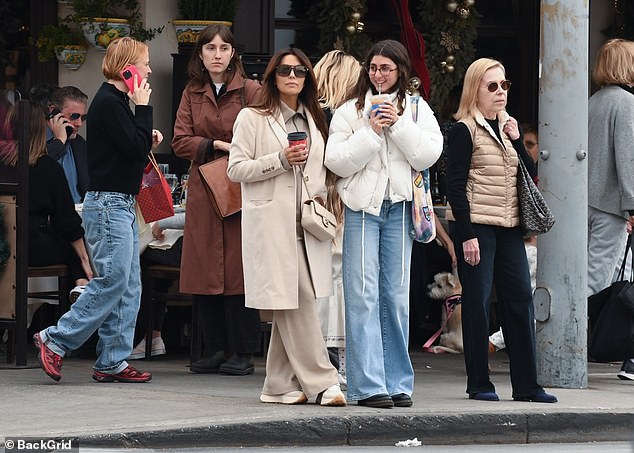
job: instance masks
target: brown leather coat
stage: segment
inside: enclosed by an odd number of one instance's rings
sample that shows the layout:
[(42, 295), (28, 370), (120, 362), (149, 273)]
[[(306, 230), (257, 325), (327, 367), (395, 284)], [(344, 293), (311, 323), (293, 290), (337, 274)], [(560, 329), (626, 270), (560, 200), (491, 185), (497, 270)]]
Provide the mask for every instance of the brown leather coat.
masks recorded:
[(203, 86), (189, 83), (183, 93), (176, 117), (172, 146), (176, 155), (193, 161), (188, 182), (188, 193), (180, 279), (180, 291), (184, 293), (216, 295), (222, 294), (229, 295), (244, 294), (244, 289), (241, 253), (241, 217), (240, 213), (223, 220), (216, 215), (199, 175), (198, 166), (220, 156), (209, 157), (206, 152), (211, 139), (231, 142), (233, 133), (233, 125), (238, 113), (244, 105), (252, 104), (259, 97), (260, 85), (252, 80), (244, 80), (236, 74), (225, 91), (216, 102), (210, 83)]

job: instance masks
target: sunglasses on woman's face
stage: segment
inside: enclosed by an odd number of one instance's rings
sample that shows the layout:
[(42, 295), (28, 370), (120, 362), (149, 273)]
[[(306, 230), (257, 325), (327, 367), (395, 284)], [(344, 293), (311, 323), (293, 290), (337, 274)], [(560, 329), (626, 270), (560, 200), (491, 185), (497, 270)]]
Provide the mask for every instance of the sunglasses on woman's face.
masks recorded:
[(308, 72), (308, 68), (303, 65), (280, 65), (276, 67), (276, 74), (282, 77), (289, 77), (292, 70), (297, 78), (305, 78)]
[(502, 90), (507, 91), (510, 89), (511, 83), (509, 80), (505, 80), (499, 83), (495, 82), (490, 82), (487, 86), (488, 91), (491, 92), (496, 92), (500, 86)]

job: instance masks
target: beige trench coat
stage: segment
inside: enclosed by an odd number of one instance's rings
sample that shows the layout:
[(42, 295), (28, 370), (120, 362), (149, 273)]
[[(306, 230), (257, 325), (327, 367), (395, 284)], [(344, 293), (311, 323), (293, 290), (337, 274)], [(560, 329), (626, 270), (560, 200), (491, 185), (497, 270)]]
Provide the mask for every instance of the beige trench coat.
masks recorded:
[[(278, 154), (288, 146), (287, 135), (282, 115), (276, 117), (262, 115), (248, 107), (240, 112), (235, 122), (228, 167), (228, 174), (231, 179), (242, 183), (242, 243), (246, 307), (260, 309), (298, 309), (298, 242), (296, 238), (296, 180), (293, 169), (284, 170)], [(316, 297), (325, 297), (332, 294), (331, 260), (331, 241), (321, 242), (308, 233), (303, 233), (309, 268)], [(309, 155), (304, 170), (304, 179), (307, 185), (302, 184), (302, 202), (308, 198), (307, 186), (311, 196), (320, 195), (325, 201), (326, 197), (324, 154), (324, 141), (312, 117), (307, 114), (311, 141)]]

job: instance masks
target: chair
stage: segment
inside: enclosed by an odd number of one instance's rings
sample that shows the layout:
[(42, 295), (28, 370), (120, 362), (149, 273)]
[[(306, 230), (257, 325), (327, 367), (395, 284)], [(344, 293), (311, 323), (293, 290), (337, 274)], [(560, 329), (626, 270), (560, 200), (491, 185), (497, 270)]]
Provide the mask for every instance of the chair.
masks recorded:
[(191, 295), (178, 293), (179, 294), (171, 294), (155, 291), (154, 279), (165, 279), (175, 281), (180, 279), (180, 267), (158, 264), (148, 266), (144, 273), (143, 294), (147, 309), (147, 324), (145, 340), (146, 342), (145, 359), (151, 359), (152, 337), (152, 328), (156, 307), (156, 302), (160, 300), (170, 301), (189, 302), (192, 306), (192, 324), (190, 358), (192, 362), (201, 356), (201, 340), (200, 330), (198, 326), (196, 311), (197, 308), (193, 302)]
[[(46, 266), (29, 266), (27, 269), (27, 278), (46, 277), (56, 277), (58, 281), (56, 290), (37, 291), (27, 292), (27, 298), (35, 298), (49, 300), (54, 300), (58, 301), (57, 316), (59, 318), (70, 308), (70, 304), (67, 281), (68, 275), (68, 266), (63, 264)], [(15, 350), (14, 329), (9, 330), (9, 338), (7, 344), (7, 363), (12, 362), (15, 356)]]
[(36, 298), (48, 300), (58, 300), (58, 317), (61, 317), (70, 307), (68, 284), (68, 266), (63, 264), (57, 264), (46, 266), (29, 266), (27, 269), (27, 278), (46, 277), (56, 277), (58, 280), (57, 290), (51, 290), (32, 292), (27, 293), (27, 298)]

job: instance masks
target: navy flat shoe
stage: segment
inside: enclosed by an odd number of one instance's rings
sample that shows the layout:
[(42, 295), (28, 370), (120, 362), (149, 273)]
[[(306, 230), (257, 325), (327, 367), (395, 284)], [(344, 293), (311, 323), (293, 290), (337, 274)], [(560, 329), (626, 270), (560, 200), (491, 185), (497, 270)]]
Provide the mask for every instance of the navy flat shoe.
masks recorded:
[(357, 404), (360, 406), (364, 406), (376, 408), (390, 408), (394, 407), (394, 402), (390, 396), (386, 394), (379, 394), (371, 396), (365, 399), (359, 400)]
[(490, 391), (492, 392), (478, 392), (469, 394), (469, 399), (484, 401), (499, 401), (499, 397), (496, 392)]
[(514, 401), (530, 402), (545, 403), (555, 403), (559, 401), (556, 396), (546, 393), (543, 389), (529, 396), (525, 396), (513, 397)]
[(395, 407), (410, 407), (414, 404), (410, 396), (404, 393), (393, 395), (392, 394), (391, 398), (393, 401)]

